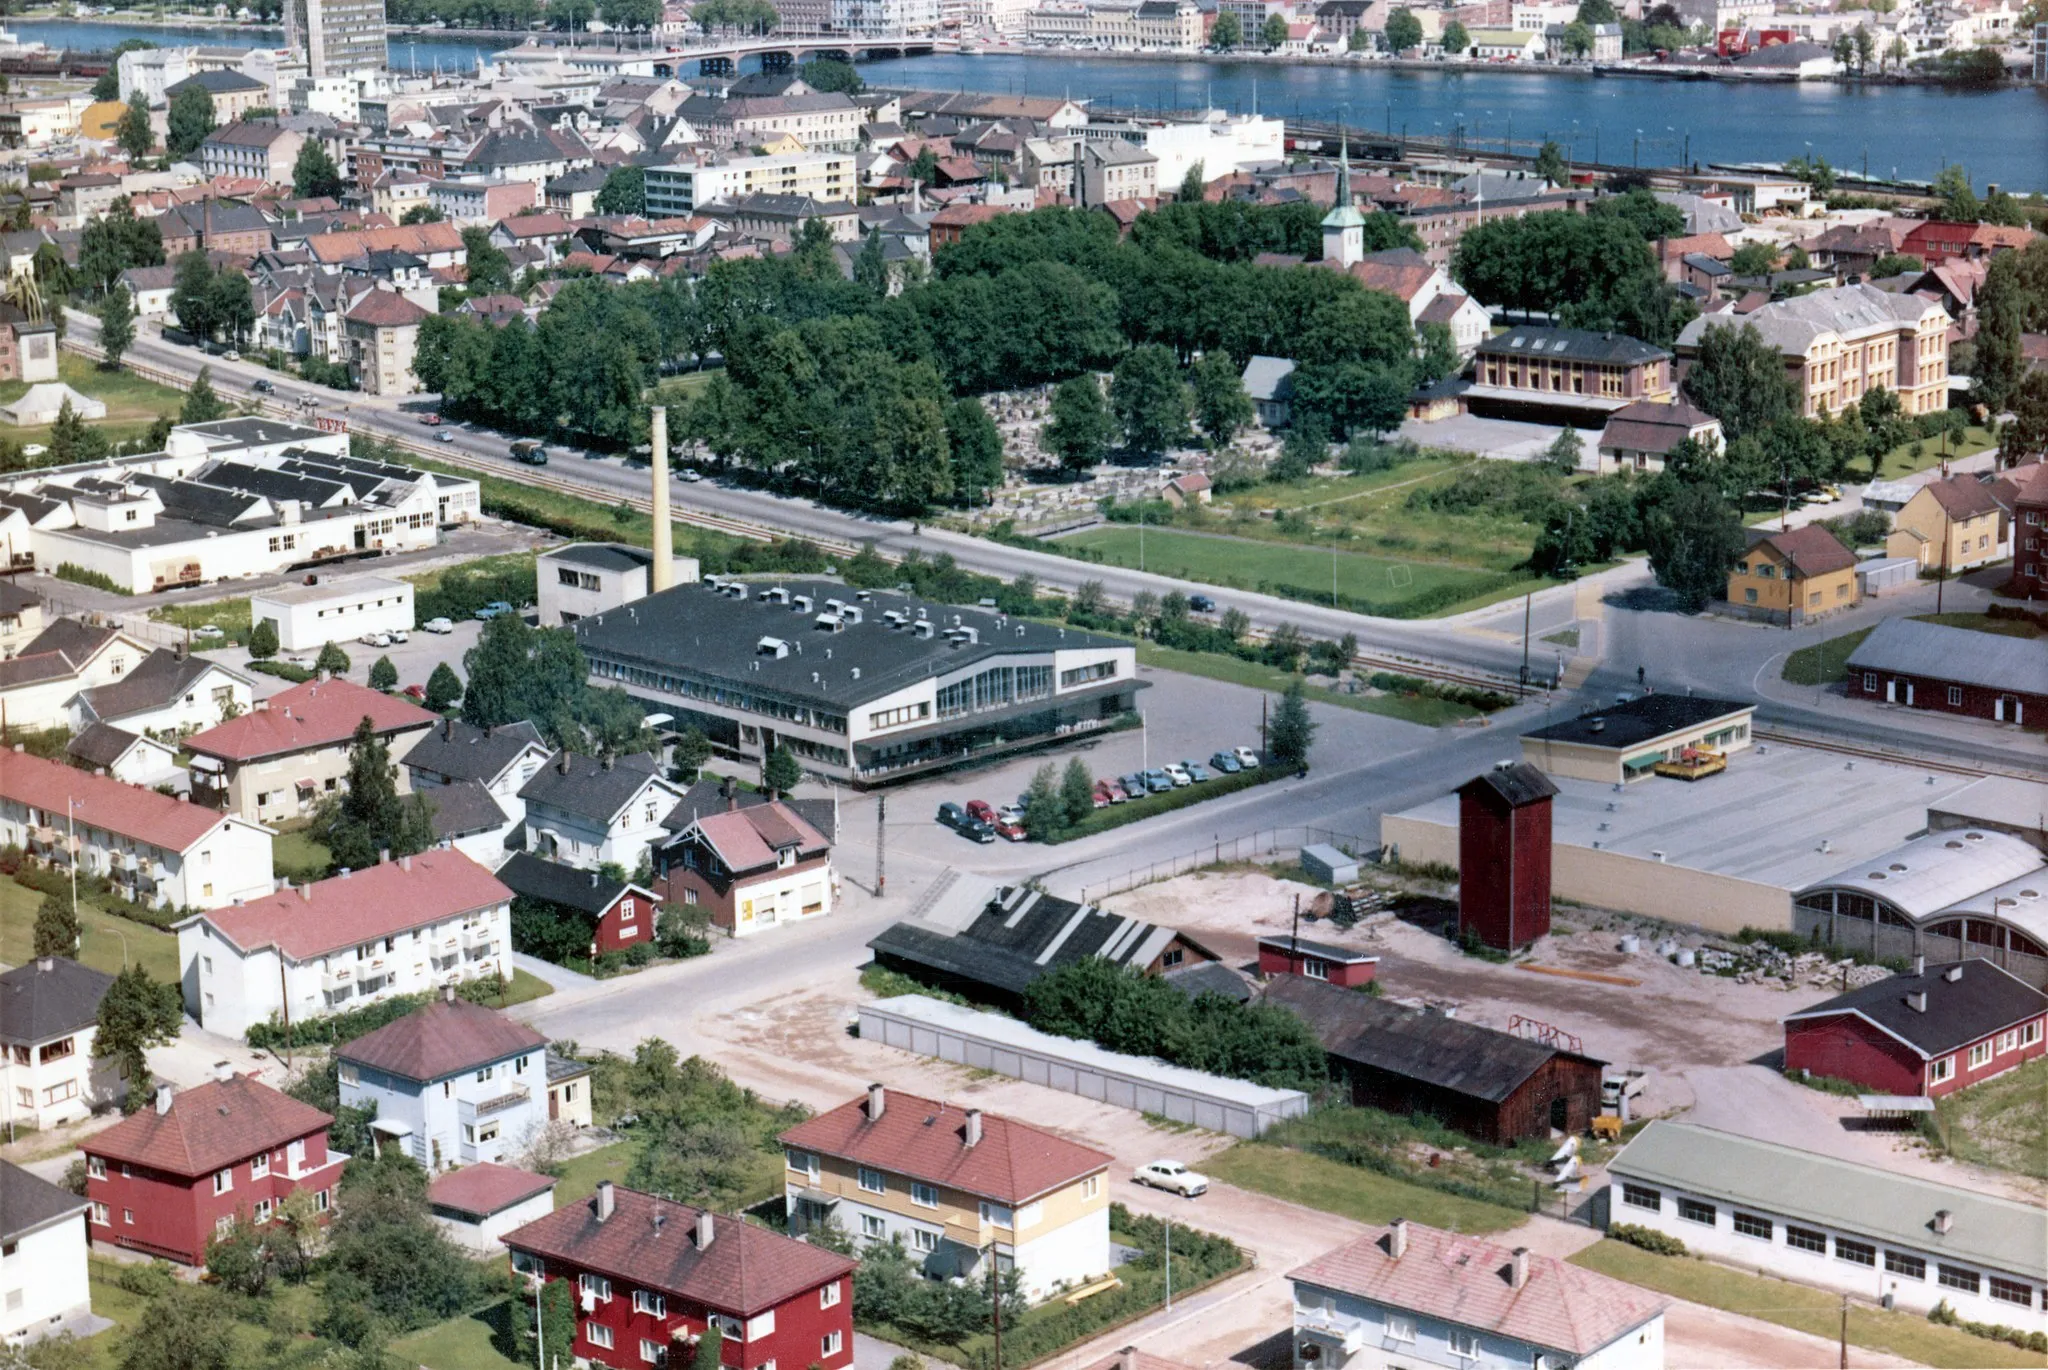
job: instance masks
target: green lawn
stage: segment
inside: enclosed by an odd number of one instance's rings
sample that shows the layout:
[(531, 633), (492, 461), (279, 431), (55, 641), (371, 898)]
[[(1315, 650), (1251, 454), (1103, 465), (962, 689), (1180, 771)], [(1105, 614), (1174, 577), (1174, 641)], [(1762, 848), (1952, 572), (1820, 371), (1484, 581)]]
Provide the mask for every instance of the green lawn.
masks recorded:
[[(498, 1343), (506, 1323), (516, 1313), (509, 1300), (436, 1325), (390, 1342), (389, 1352), (408, 1366), (422, 1366), (430, 1370), (531, 1370), (501, 1354)], [(518, 1311), (521, 1316), (530, 1315), (530, 1307)]]
[(330, 871), (331, 855), (328, 848), (313, 835), (308, 824), (286, 830), (279, 830), (273, 840), (273, 866), (276, 874), (289, 876), (296, 881), (316, 881), (326, 878)]
[[(1662, 1257), (1610, 1238), (1569, 1257), (1572, 1264), (1675, 1297), (1752, 1317), (1833, 1341), (1841, 1334), (1841, 1296), (1817, 1288), (1749, 1274), (1689, 1257)], [(1857, 1345), (1935, 1367), (2048, 1367), (2048, 1357), (1931, 1323), (1923, 1317), (1850, 1304), (1847, 1340)]]
[(607, 1179), (623, 1185), (627, 1173), (645, 1144), (644, 1139), (629, 1133), (620, 1141), (574, 1157), (562, 1165), (555, 1192), (557, 1208), (587, 1198), (596, 1191), (599, 1181)]
[[(708, 386), (713, 376), (720, 374), (715, 370), (706, 369), (664, 378), (656, 384), (649, 402), (668, 405), (672, 410), (685, 405)], [(676, 450), (677, 422), (680, 416), (672, 411), (670, 418), (671, 452)]]
[(516, 967), (499, 1006), (509, 1007), (553, 994), (553, 987), (538, 977)]
[(1348, 501), (1395, 487), (1417, 483), (1471, 462), (1472, 457), (1449, 455), (1411, 461), (1384, 471), (1363, 475), (1320, 476), (1296, 483), (1266, 482), (1249, 489), (1218, 497), (1215, 506), (1225, 509), (1299, 509), (1324, 506), (1341, 501)]
[(1873, 629), (1863, 628), (1795, 651), (1788, 656), (1781, 673), (1783, 679), (1793, 684), (1817, 686), (1844, 680), (1847, 674), (1847, 660)]
[(1252, 1142), (1241, 1142), (1204, 1162), (1201, 1169), (1212, 1178), (1369, 1224), (1379, 1225), (1403, 1217), (1434, 1227), (1481, 1235), (1519, 1226), (1527, 1217), (1526, 1212), (1445, 1193), (1308, 1153)]
[(1388, 558), (1251, 539), (1114, 525), (1092, 528), (1060, 541), (1059, 546), (1086, 550), (1110, 564), (1138, 568), (1143, 535), (1143, 569), (1207, 585), (1232, 587), (1327, 603), (1333, 576), (1337, 595), (1390, 617), (1415, 617), (1448, 611), (1501, 588), (1501, 573), (1441, 563)]
[(2048, 1096), (2048, 1059), (2038, 1059), (1998, 1078), (1937, 1100), (1937, 1125), (1950, 1152), (1961, 1159), (2039, 1178), (2048, 1180), (2048, 1110), (2042, 1103)]
[(1971, 425), (1960, 441), (1951, 440), (1945, 449), (1941, 438), (1917, 440), (1922, 449), (1920, 457), (1913, 456), (1914, 442), (1907, 442), (1893, 449), (1884, 457), (1879, 474), (1880, 478), (1892, 479), (1938, 466), (1945, 454), (1951, 458), (1965, 456), (1991, 449), (1998, 444), (1995, 435), (1986, 427)]
[(1993, 634), (2030, 639), (2042, 636), (2042, 630), (2026, 620), (1996, 619), (1982, 613), (1964, 612), (1950, 612), (1913, 616), (1919, 621)]
[[(1140, 664), (1237, 684), (1277, 694), (1283, 693), (1294, 676), (1275, 667), (1216, 654), (1182, 651), (1143, 641), (1137, 645)], [(1366, 696), (1345, 694), (1308, 686), (1304, 693), (1312, 700), (1434, 727), (1481, 716), (1480, 711), (1469, 706), (1437, 698), (1395, 695)]]
[(538, 557), (536, 551), (487, 555), (452, 566), (442, 567), (417, 575), (402, 577), (414, 586), (416, 595), (438, 588), (445, 578), (453, 574), (491, 575), (501, 571), (532, 570)]
[[(123, 371), (103, 371), (92, 360), (66, 351), (59, 357), (59, 380), (83, 394), (103, 401), (109, 410), (106, 418), (93, 424), (116, 443), (143, 435), (161, 413), (177, 417), (184, 403), (184, 394)], [(6, 435), (25, 445), (49, 444), (50, 426), (4, 429)], [(10, 403), (27, 393), (29, 382), (16, 381), (0, 384), (0, 404)]]
[[(113, 915), (81, 900), (77, 911), (82, 934), (79, 962), (115, 974), (124, 967), (124, 954), (156, 978), (174, 984), (180, 979), (176, 935)], [(33, 959), (33, 928), (42, 895), (9, 879), (0, 879), (0, 961), (17, 966)]]

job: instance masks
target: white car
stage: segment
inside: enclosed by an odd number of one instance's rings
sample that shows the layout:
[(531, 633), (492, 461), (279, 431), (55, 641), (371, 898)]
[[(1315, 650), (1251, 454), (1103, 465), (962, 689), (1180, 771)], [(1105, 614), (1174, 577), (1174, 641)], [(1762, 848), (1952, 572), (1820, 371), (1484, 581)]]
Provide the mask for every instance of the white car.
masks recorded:
[(453, 627), (452, 621), (445, 617), (434, 617), (421, 626), (427, 632), (439, 635), (446, 635), (452, 633)]
[(1232, 753), (1244, 769), (1251, 769), (1259, 767), (1260, 763), (1257, 753), (1247, 747), (1239, 746), (1232, 749)]
[(704, 478), (703, 474), (694, 468), (683, 468), (677, 474), (677, 479), (686, 483), (694, 483), (701, 482)]
[(1025, 811), (1023, 806), (1018, 804), (1010, 804), (997, 810), (997, 821), (1003, 823), (1022, 824), (1024, 817)]
[(392, 630), (387, 634), (390, 644), (403, 644), (409, 642), (409, 633), (405, 630)]
[(391, 646), (391, 639), (388, 634), (380, 632), (370, 632), (362, 635), (358, 640), (362, 645), (380, 648)]
[(1191, 774), (1181, 764), (1168, 762), (1162, 765), (1161, 769), (1172, 782), (1176, 788), (1192, 785), (1193, 781)]
[(1133, 1177), (1135, 1183), (1176, 1193), (1191, 1199), (1205, 1193), (1209, 1185), (1207, 1177), (1191, 1170), (1175, 1160), (1159, 1160), (1138, 1168)]
[(224, 631), (216, 624), (205, 624), (193, 630), (193, 637), (201, 639), (218, 639), (225, 636)]

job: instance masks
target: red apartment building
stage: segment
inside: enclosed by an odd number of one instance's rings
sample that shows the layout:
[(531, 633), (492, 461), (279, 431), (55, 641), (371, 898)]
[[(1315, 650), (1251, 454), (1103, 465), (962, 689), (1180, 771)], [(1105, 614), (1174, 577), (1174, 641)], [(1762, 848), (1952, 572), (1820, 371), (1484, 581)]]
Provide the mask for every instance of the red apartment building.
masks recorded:
[(1918, 257), (1929, 269), (1952, 258), (1987, 259), (2001, 252), (2024, 249), (2035, 235), (2031, 229), (1978, 223), (1956, 223), (1929, 219), (1917, 225), (1906, 236), (1899, 252)]
[(2039, 461), (2010, 470), (1997, 484), (1996, 497), (2002, 492), (2010, 502), (2012, 564), (2012, 579), (2007, 589), (2030, 599), (2048, 597), (2048, 461)]
[(722, 1329), (722, 1365), (739, 1370), (847, 1370), (853, 1362), (852, 1259), (742, 1221), (601, 1182), (595, 1195), (505, 1234), (514, 1268), (535, 1279), (572, 1281), (578, 1295), (573, 1356), (610, 1365), (678, 1364), (712, 1321)]
[(160, 1087), (153, 1105), (85, 1141), (90, 1238), (192, 1265), (203, 1264), (207, 1241), (241, 1216), (259, 1224), (268, 1220), (280, 1202), (300, 1188), (313, 1192), (318, 1210), (328, 1212), (346, 1155), (329, 1150), (327, 1132), (333, 1117), (246, 1076), (232, 1076), (187, 1090)]
[(1940, 1097), (2000, 1075), (2042, 1055), (2048, 1020), (2048, 996), (1983, 958), (1931, 966), (1918, 962), (1915, 970), (1855, 989), (1785, 1018), (1785, 1068), (1851, 1082), (1884, 1095)]

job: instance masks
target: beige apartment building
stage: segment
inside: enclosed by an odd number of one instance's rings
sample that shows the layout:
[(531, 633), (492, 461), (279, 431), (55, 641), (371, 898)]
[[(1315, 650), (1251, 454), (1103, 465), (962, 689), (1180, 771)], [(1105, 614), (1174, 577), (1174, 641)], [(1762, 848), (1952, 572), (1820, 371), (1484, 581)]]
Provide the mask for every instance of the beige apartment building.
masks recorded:
[(1868, 391), (1883, 388), (1897, 393), (1905, 413), (1916, 416), (1948, 407), (1948, 312), (1938, 303), (1913, 294), (1891, 294), (1865, 284), (1818, 291), (1768, 304), (1738, 319), (1710, 315), (1689, 323), (1676, 343), (1682, 367), (1696, 356), (1707, 328), (1752, 326), (1781, 353), (1801, 399), (1803, 413), (1813, 417), (1832, 415), (1859, 402)]
[(897, 1240), (927, 1276), (944, 1279), (985, 1277), (990, 1259), (998, 1271), (1018, 1270), (1026, 1298), (1035, 1302), (1103, 1276), (1110, 1270), (1107, 1169), (1112, 1157), (1016, 1120), (875, 1086), (862, 1096), (784, 1132), (787, 1204), (792, 1235), (835, 1225), (861, 1245)]

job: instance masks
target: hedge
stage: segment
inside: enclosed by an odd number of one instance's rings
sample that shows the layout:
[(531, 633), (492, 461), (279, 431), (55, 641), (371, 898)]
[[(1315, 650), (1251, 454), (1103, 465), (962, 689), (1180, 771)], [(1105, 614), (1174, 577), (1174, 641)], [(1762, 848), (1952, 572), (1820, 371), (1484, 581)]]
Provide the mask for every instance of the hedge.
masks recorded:
[(282, 679), (295, 684), (313, 679), (316, 672), (289, 662), (266, 660), (255, 660), (247, 663), (247, 669)]
[(1058, 845), (1258, 785), (1294, 776), (1294, 770), (1268, 762), (1256, 768), (1214, 775), (1211, 780), (1133, 799), (1121, 804), (1095, 810), (1055, 838), (1046, 839), (1046, 845)]
[[(125, 898), (106, 878), (81, 871), (76, 886), (80, 901), (113, 915), (150, 927), (167, 930), (176, 922), (199, 910), (168, 905), (160, 908)], [(68, 898), (72, 888), (70, 876), (54, 868), (31, 864), (20, 847), (10, 846), (0, 850), (0, 874), (10, 875), (17, 884), (42, 894), (53, 894)]]
[(1658, 1255), (1673, 1256), (1684, 1256), (1688, 1254), (1686, 1247), (1682, 1240), (1651, 1228), (1627, 1223), (1611, 1223), (1607, 1230), (1607, 1236)]
[(1529, 577), (1511, 573), (1495, 573), (1484, 578), (1440, 586), (1397, 601), (1382, 601), (1341, 594), (1333, 596), (1329, 588), (1312, 588), (1277, 582), (1263, 581), (1256, 587), (1260, 592), (1319, 605), (1330, 605), (1332, 601), (1345, 610), (1370, 616), (1397, 619), (1420, 618), (1465, 602), (1492, 595), (1530, 581)]
[(133, 592), (121, 586), (105, 575), (65, 561), (59, 565), (54, 574), (56, 578), (108, 592), (131, 597)]
[(2048, 1333), (2037, 1331), (2030, 1332), (2002, 1324), (1988, 1324), (1960, 1318), (1944, 1298), (1927, 1315), (1930, 1322), (1956, 1328), (1976, 1337), (2003, 1342), (2033, 1352), (2048, 1352)]
[[(432, 992), (395, 996), (352, 1010), (296, 1020), (287, 1029), (275, 1014), (270, 1021), (250, 1027), (246, 1034), (247, 1045), (257, 1049), (294, 1048), (347, 1042), (403, 1017), (436, 997)], [(503, 979), (495, 974), (463, 982), (456, 988), (461, 997), (472, 1003), (488, 1005), (503, 991)]]

